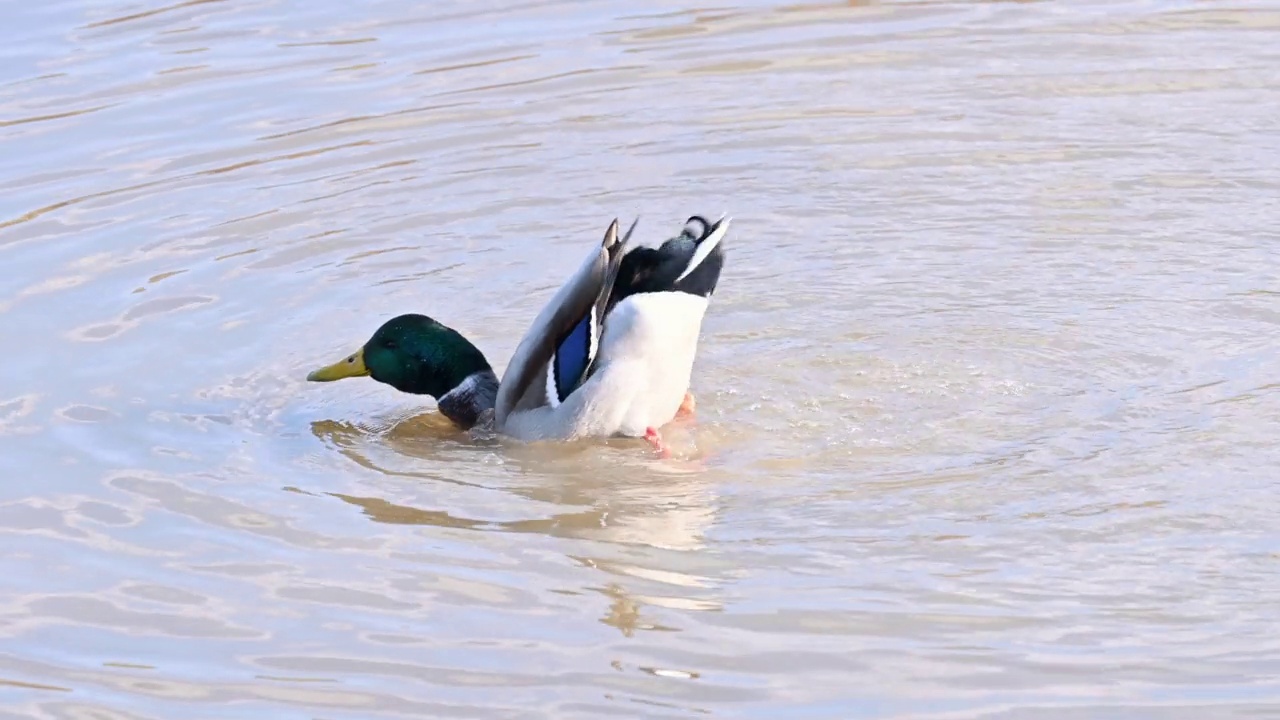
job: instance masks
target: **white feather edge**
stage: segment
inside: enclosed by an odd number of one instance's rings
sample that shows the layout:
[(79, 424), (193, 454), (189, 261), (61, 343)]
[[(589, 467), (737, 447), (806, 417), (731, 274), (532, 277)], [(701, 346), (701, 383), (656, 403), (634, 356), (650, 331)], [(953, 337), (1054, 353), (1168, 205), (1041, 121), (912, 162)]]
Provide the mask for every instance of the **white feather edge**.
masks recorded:
[(716, 229), (705, 239), (700, 242), (696, 251), (685, 269), (675, 282), (680, 282), (700, 265), (722, 240), (730, 224), (730, 219), (722, 216)]
[(560, 404), (556, 387), (555, 374), (555, 356), (554, 352), (551, 359), (548, 363), (546, 372), (545, 395), (547, 403), (551, 407), (558, 407)]

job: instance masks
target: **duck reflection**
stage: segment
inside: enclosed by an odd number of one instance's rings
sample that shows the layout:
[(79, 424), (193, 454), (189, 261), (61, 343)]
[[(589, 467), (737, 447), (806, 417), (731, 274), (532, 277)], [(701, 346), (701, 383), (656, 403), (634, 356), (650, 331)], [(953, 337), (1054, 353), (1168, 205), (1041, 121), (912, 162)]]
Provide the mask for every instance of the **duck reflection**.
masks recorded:
[[(719, 602), (705, 597), (718, 583), (691, 570), (688, 552), (703, 548), (703, 536), (715, 519), (714, 472), (704, 466), (686, 428), (674, 428), (669, 440), (683, 450), (693, 447), (690, 460), (658, 460), (642, 440), (623, 439), (574, 443), (523, 444), (469, 438), (437, 413), (429, 412), (389, 421), (360, 423), (321, 421), (312, 423), (312, 433), (357, 465), (398, 481), (387, 494), (411, 493), (429, 483), (445, 483), (467, 495), (465, 488), (502, 493), (548, 506), (549, 512), (539, 517), (494, 520), (471, 518), (441, 509), (417, 507), (373, 494), (328, 493), (358, 508), (374, 522), (402, 525), (421, 525), (489, 532), (525, 533), (606, 543), (598, 557), (571, 556), (578, 562), (612, 576), (612, 580), (592, 590), (608, 598), (610, 604), (600, 621), (629, 636), (638, 630), (674, 630), (644, 617), (643, 606), (652, 605), (689, 610), (719, 610)], [(664, 588), (660, 593), (639, 594), (626, 588), (631, 583)]]

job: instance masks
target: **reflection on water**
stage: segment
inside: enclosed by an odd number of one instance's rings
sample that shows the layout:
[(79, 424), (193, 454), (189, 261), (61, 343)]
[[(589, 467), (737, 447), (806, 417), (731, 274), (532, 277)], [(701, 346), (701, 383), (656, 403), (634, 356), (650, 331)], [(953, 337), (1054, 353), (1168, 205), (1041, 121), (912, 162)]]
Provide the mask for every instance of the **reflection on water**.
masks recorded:
[[(489, 532), (526, 533), (589, 541), (588, 548), (604, 542), (609, 551), (596, 556), (572, 556), (578, 564), (612, 575), (643, 578), (674, 587), (707, 587), (709, 579), (665, 568), (660, 559), (647, 557), (645, 548), (691, 552), (705, 548), (702, 535), (715, 519), (714, 485), (699, 466), (673, 459), (660, 463), (636, 451), (643, 444), (632, 439), (564, 444), (488, 444), (479, 449), (435, 412), (410, 416), (372, 434), (352, 424), (330, 421), (312, 423), (312, 431), (358, 465), (396, 479), (430, 483), (443, 482), (491, 493), (495, 488), (424, 471), (383, 467), (360, 450), (386, 453), (387, 460), (412, 467), (449, 467), (449, 452), (485, 452), (485, 457), (472, 462), (502, 464), (529, 481), (499, 489), (548, 509), (548, 516), (507, 520), (464, 517), (445, 511), (395, 503), (384, 498), (327, 493), (359, 508), (372, 521), (396, 525), (422, 525)], [(687, 610), (720, 610), (717, 600), (669, 595), (636, 595), (614, 581), (591, 589), (611, 599), (608, 611), (600, 620), (630, 637), (638, 630), (675, 630), (644, 618), (640, 610), (647, 604)], [(612, 551), (630, 545), (621, 556)]]
[[(641, 450), (644, 442), (623, 438), (599, 442), (510, 444), (491, 442), (476, 447), (436, 412), (405, 418), (373, 436), (351, 424), (329, 421), (312, 423), (312, 431), (357, 465), (398, 480), (451, 484), (491, 493), (497, 488), (450, 477), (448, 470), (460, 453), (481, 454), (470, 462), (500, 465), (521, 479), (501, 491), (549, 508), (579, 507), (588, 509), (552, 513), (549, 517), (506, 521), (463, 518), (446, 512), (400, 505), (383, 499), (328, 493), (359, 507), (375, 522), (552, 535), (558, 537), (591, 539), (694, 551), (702, 546), (700, 534), (711, 522), (714, 511), (714, 484), (702, 463), (669, 459), (660, 462)], [(376, 459), (361, 452), (366, 448), (405, 468), (381, 466)], [(434, 466), (444, 471), (434, 473), (413, 468)]]
[[(1259, 718), (1280, 708), (1274, 473), (1280, 424), (1275, 345), (1280, 277), (1271, 244), (1277, 163), (1275, 7), (1250, 2), (970, 3), (743, 3), (718, 7), (533, 4), (133, 3), (96, 0), (8, 7), (0, 89), (0, 332), (7, 352), (0, 386), (0, 718), (361, 718), (422, 717)], [(710, 208), (735, 217), (734, 254), (708, 313), (693, 382), (699, 417), (663, 431), (677, 455), (664, 461), (637, 440), (525, 445), (458, 434), (428, 403), (367, 381), (320, 392), (302, 379), (316, 359), (342, 353), (392, 315), (422, 311), (461, 331), (502, 365), (531, 318), (612, 216), (641, 216), (636, 238), (652, 244), (688, 215)]]

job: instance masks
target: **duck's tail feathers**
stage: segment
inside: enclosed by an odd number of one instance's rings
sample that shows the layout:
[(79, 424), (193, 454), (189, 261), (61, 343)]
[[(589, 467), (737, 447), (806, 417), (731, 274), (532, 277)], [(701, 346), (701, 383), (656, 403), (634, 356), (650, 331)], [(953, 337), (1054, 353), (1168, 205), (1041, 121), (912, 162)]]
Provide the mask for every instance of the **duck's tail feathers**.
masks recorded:
[[(685, 268), (675, 282), (679, 283), (698, 269), (706, 259), (719, 248), (730, 224), (730, 219), (723, 215), (714, 224), (708, 223), (706, 219), (700, 216), (692, 216), (686, 223), (685, 233), (693, 237), (697, 247)], [(696, 223), (702, 226), (701, 231), (696, 235), (689, 232), (689, 226)]]

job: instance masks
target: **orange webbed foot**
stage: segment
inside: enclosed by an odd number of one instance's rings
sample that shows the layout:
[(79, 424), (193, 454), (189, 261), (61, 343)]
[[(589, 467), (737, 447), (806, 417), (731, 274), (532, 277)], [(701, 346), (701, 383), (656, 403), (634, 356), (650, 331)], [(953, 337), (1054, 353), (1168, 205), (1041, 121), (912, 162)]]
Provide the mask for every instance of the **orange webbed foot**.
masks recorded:
[(662, 438), (658, 430), (652, 427), (647, 427), (644, 438), (658, 453), (661, 458), (671, 458), (671, 451), (663, 442)]
[(676, 418), (690, 418), (694, 416), (696, 408), (696, 402), (692, 392), (686, 392), (682, 402), (677, 411)]

